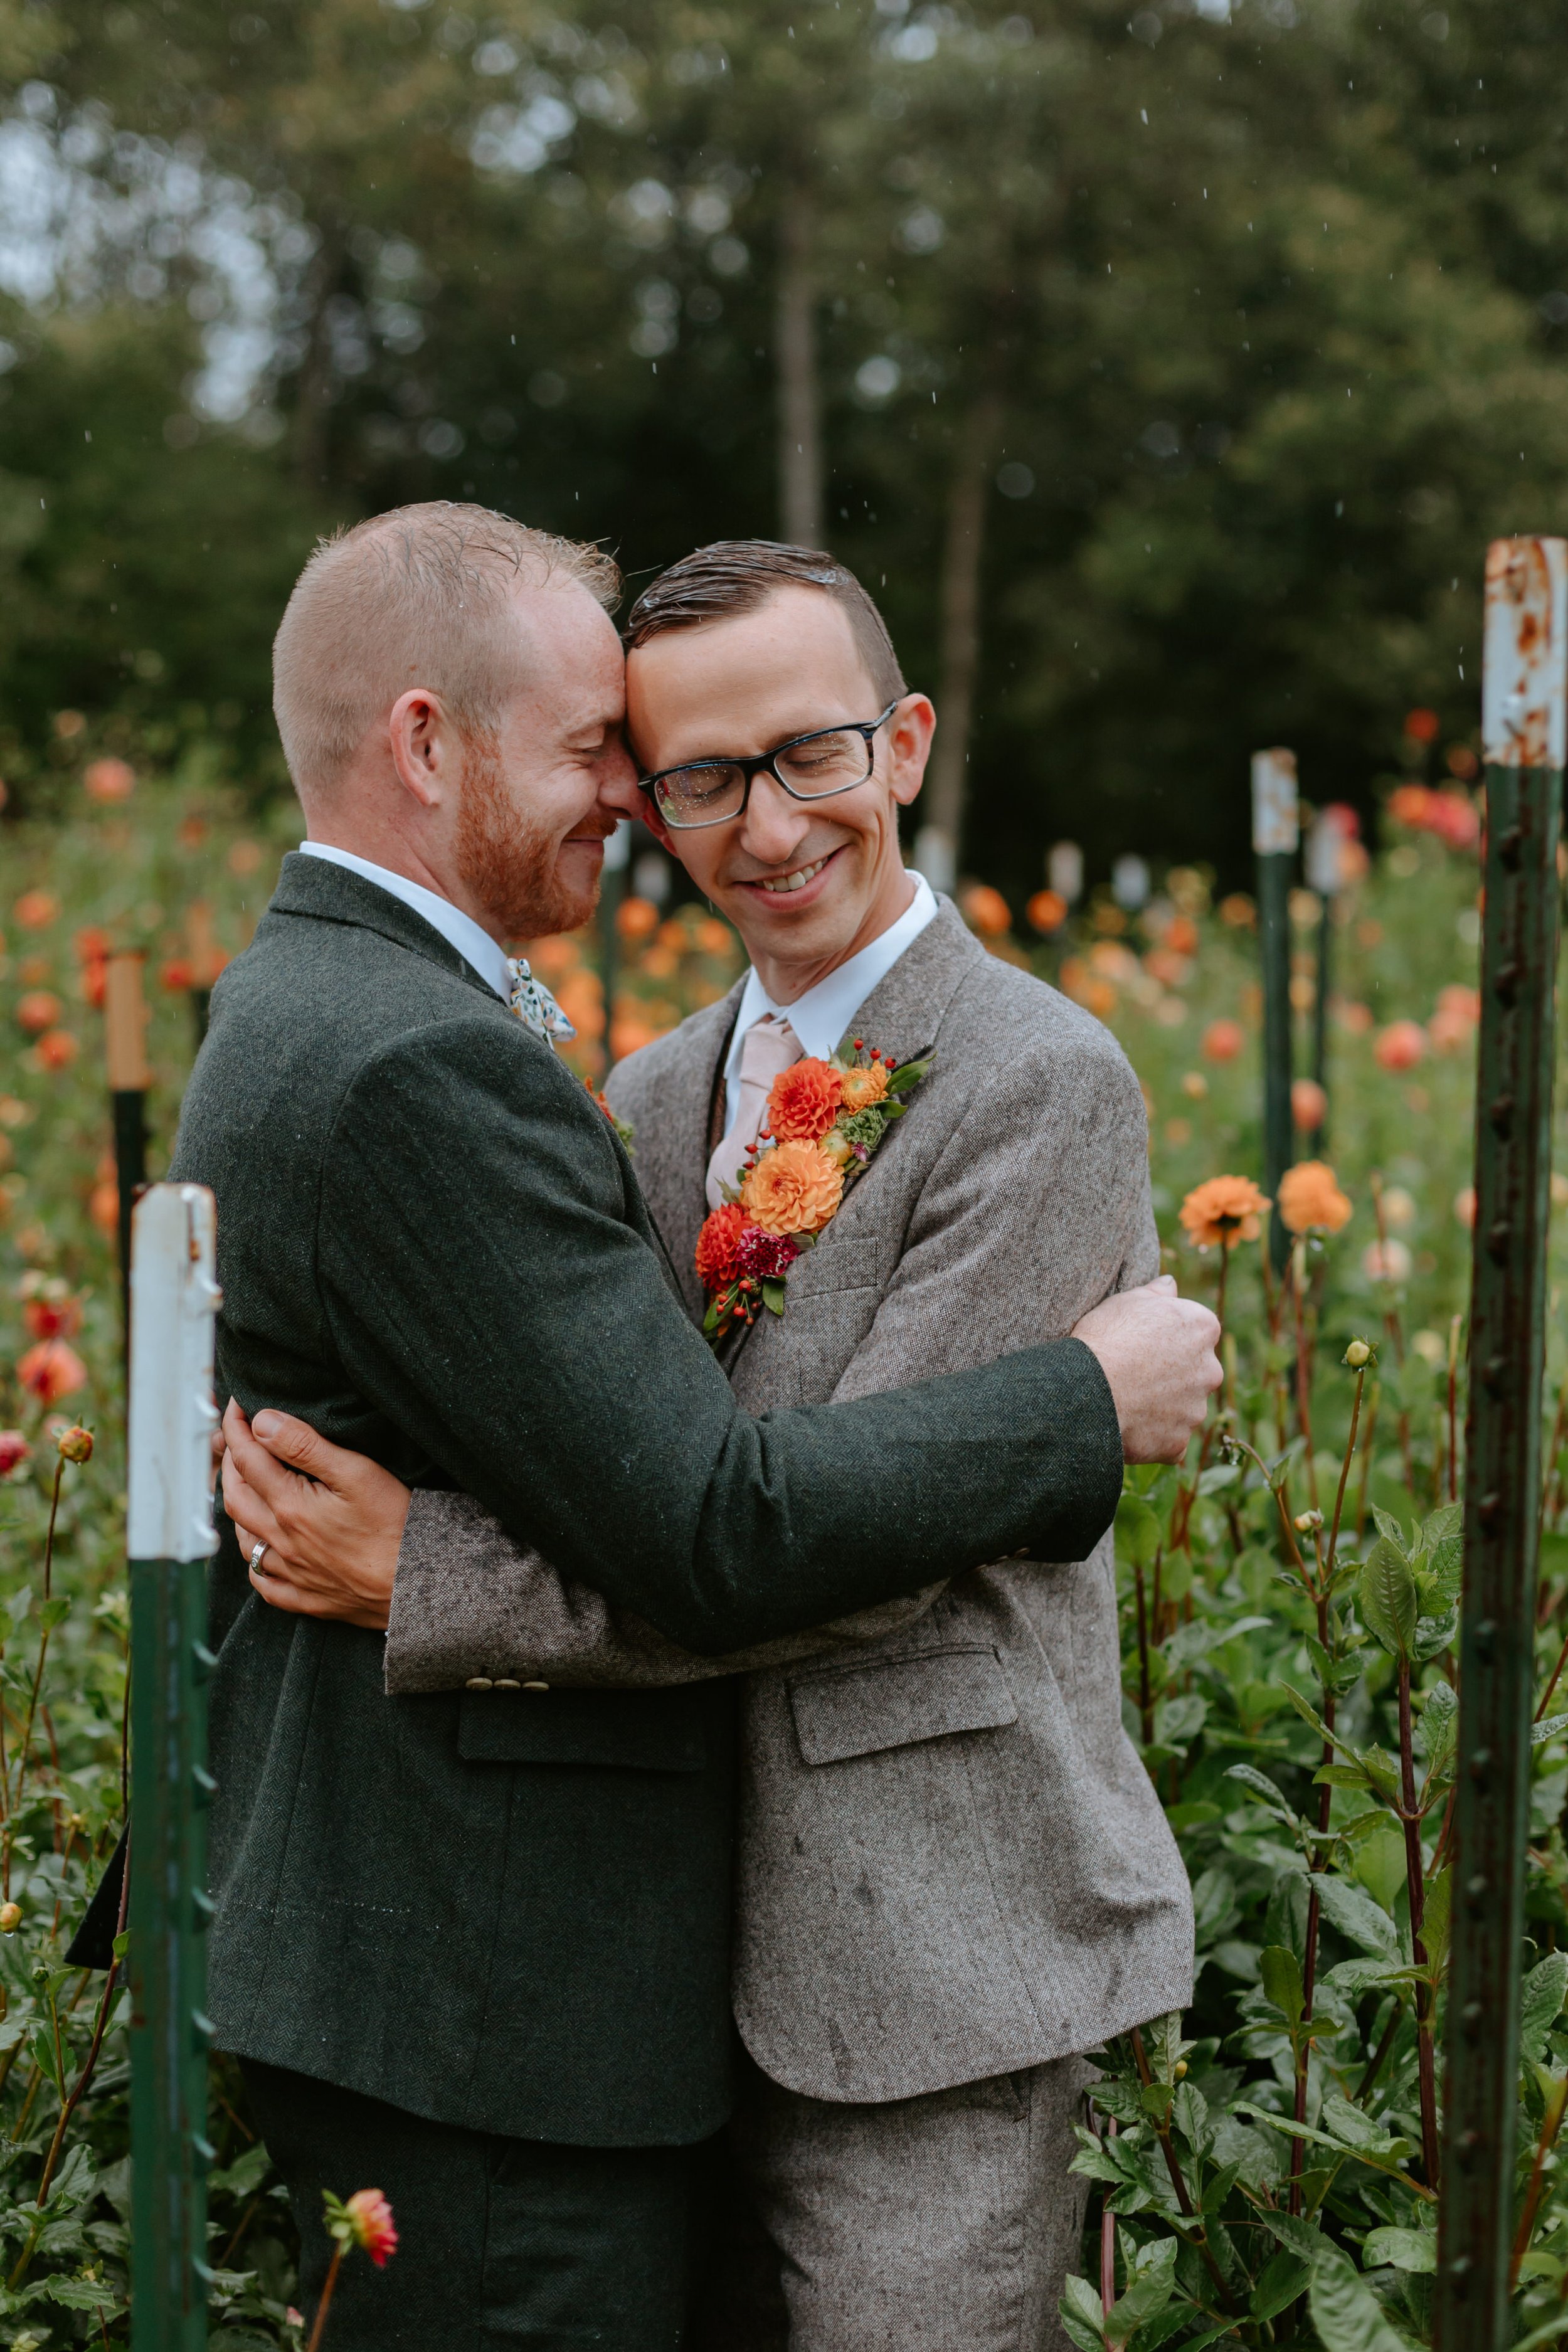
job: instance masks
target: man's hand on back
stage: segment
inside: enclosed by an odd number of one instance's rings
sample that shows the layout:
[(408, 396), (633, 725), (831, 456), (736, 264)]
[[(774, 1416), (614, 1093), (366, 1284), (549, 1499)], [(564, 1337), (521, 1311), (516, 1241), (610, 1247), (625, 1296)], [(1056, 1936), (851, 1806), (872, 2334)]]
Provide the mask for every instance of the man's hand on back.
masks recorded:
[(1221, 1326), (1213, 1312), (1199, 1302), (1179, 1297), (1173, 1277), (1161, 1276), (1146, 1285), (1110, 1297), (1081, 1319), (1071, 1333), (1095, 1353), (1110, 1386), (1121, 1431), (1126, 1462), (1179, 1462), (1194, 1430), (1205, 1421), (1210, 1395), (1222, 1385), (1223, 1374), (1216, 1352)]

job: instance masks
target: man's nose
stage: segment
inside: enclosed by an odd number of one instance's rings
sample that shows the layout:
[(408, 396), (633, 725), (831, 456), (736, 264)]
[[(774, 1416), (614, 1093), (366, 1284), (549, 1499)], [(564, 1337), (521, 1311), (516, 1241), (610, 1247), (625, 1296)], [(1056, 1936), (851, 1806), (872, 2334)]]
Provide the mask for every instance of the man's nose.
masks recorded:
[(617, 743), (606, 755), (600, 768), (598, 798), (601, 807), (622, 817), (640, 817), (645, 814), (647, 796), (639, 790), (637, 767), (626, 745)]
[(795, 801), (763, 770), (753, 778), (749, 802), (740, 826), (739, 844), (747, 854), (763, 863), (777, 864), (787, 858), (804, 839), (811, 823), (810, 813)]

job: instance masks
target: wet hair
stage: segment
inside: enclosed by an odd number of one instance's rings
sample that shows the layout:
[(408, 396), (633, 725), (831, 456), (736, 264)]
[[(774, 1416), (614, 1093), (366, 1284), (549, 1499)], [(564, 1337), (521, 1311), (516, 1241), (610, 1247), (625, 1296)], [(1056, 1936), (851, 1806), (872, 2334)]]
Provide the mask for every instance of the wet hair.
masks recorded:
[(527, 641), (508, 608), (514, 585), (575, 582), (607, 609), (619, 600), (620, 576), (615, 562), (599, 548), (554, 536), (475, 504), (433, 500), (389, 510), (320, 541), (295, 585), (274, 643), (274, 709), (290, 773), (300, 795), (329, 793), (373, 725), (412, 684), (439, 695), (459, 727), (476, 732), (494, 726), (508, 702), (527, 681)]
[(880, 703), (901, 699), (908, 690), (888, 629), (877, 605), (853, 572), (825, 551), (762, 540), (714, 542), (669, 565), (637, 598), (626, 618), (625, 640), (628, 653), (658, 635), (678, 629), (700, 627), (758, 610), (784, 586), (804, 586), (830, 596), (846, 613), (855, 641)]

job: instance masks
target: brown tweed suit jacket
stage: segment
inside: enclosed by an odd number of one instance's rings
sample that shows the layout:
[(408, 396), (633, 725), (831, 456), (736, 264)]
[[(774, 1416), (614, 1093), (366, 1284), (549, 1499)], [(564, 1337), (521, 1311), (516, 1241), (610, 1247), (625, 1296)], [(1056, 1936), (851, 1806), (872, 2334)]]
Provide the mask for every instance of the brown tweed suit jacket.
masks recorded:
[[(520, 1548), (465, 1496), (416, 1494), (401, 1554), (387, 1651), (389, 1689), (450, 1688), (474, 1676), (637, 1685), (746, 1669), (734, 2006), (741, 2035), (764, 2072), (794, 2091), (834, 2102), (887, 2102), (1054, 2060), (1190, 2000), (1194, 1931), (1187, 1880), (1155, 1794), (1124, 1731), (1110, 1538), (1083, 1562), (998, 1561), (942, 1589), (735, 1660), (696, 1660)], [(731, 1378), (751, 1412), (879, 1391), (1064, 1334), (1092, 1304), (1157, 1272), (1142, 1099), (1124, 1055), (1103, 1026), (1044, 984), (985, 952), (946, 902), (856, 1015), (856, 1032), (902, 1060), (934, 1045), (934, 1066), (823, 1239), (790, 1272), (784, 1317), (764, 1316), (736, 1349)], [(635, 1126), (637, 1171), (696, 1316), (704, 1304), (693, 1271), (714, 1089), (739, 1002), (738, 989), (614, 1071), (609, 1098)], [(866, 1464), (865, 1510), (878, 1510), (877, 1464)]]

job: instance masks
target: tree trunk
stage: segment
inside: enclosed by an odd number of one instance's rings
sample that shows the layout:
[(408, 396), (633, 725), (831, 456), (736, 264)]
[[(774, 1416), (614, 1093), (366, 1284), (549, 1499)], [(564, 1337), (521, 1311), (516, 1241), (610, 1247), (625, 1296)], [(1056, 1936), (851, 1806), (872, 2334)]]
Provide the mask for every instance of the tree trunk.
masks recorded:
[(333, 387), (330, 334), (324, 315), (330, 299), (341, 289), (344, 262), (343, 247), (335, 229), (323, 229), (322, 241), (310, 266), (308, 282), (309, 316), (306, 351), (300, 368), (291, 436), (292, 471), (302, 488), (318, 491), (326, 484), (328, 472), (330, 415)]
[(968, 755), (981, 646), (980, 593), (984, 521), (992, 466), (1002, 426), (1003, 404), (1000, 393), (991, 387), (978, 394), (959, 432), (949, 490), (946, 539), (941, 583), (942, 602), (937, 731), (925, 790), (922, 829), (916, 856), (945, 869), (929, 877), (939, 887), (952, 887), (962, 835), (966, 796)]
[(781, 220), (775, 336), (779, 404), (779, 504), (781, 536), (787, 543), (819, 549), (825, 538), (824, 495), (820, 404), (812, 262), (813, 215), (810, 194), (796, 181), (786, 189)]

